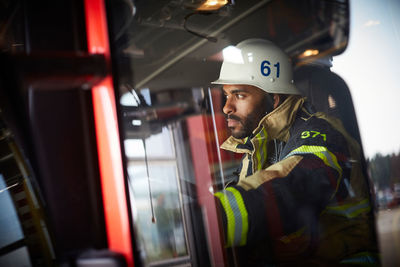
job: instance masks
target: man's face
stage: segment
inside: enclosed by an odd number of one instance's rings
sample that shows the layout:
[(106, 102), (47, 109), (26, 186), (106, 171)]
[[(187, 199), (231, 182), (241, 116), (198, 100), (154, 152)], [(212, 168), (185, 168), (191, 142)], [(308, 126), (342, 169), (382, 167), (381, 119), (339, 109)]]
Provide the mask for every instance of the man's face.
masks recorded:
[(272, 109), (271, 104), (267, 101), (268, 97), (267, 93), (256, 87), (248, 85), (224, 85), (223, 90), (226, 97), (226, 102), (223, 108), (223, 112), (226, 114), (228, 126), (232, 132), (232, 136), (236, 138), (244, 138), (250, 135), (254, 129), (258, 126), (259, 121), (264, 117), (267, 111)]

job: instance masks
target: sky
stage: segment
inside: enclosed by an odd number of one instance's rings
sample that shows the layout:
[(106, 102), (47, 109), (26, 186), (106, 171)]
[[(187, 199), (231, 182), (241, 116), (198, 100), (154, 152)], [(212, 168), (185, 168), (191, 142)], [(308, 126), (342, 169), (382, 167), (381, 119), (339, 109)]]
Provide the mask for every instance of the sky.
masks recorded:
[(398, 79), (400, 79), (400, 0), (350, 0), (350, 38), (348, 46), (344, 53), (333, 58), (333, 65), (332, 70), (343, 78), (349, 87), (351, 92), (360, 130), (365, 156), (370, 159), (377, 153), (383, 154), (400, 153), (400, 83)]

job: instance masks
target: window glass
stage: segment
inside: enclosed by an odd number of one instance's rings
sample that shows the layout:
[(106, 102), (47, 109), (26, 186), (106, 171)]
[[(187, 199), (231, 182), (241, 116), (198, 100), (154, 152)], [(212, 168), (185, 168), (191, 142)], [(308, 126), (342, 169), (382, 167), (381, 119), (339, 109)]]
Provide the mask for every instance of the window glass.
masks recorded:
[(27, 247), (21, 247), (5, 255), (1, 256), (0, 257), (0, 266), (4, 266), (27, 267), (32, 266), (29, 256), (29, 255)]
[(0, 248), (10, 244), (18, 241), (23, 238), (23, 234), (14, 205), (13, 204), (10, 194), (8, 190), (12, 185), (8, 187), (5, 183), (3, 175), (0, 174), (0, 209), (3, 211), (0, 215), (1, 228), (0, 231)]
[(3, 117), (3, 115), (0, 111), (0, 207), (1, 211), (0, 218), (0, 266), (29, 266), (33, 265), (44, 266), (50, 266), (54, 258), (54, 255), (41, 205), (33, 188), (30, 180), (31, 174), (15, 140)]
[(348, 43), (349, 19), (348, 1), (267, 1), (229, 1), (218, 8), (213, 1), (213, 11), (201, 12), (207, 1), (150, 1), (143, 2), (109, 1), (115, 76), (126, 162), (136, 244), (145, 265), (241, 266), (295, 263), (302, 265), (341, 263), (379, 262), (366, 164), (362, 155), (361, 140), (349, 87), (340, 76), (332, 72), (332, 57), (344, 51)]
[(379, 242), (381, 249), (383, 266), (395, 266), (400, 264), (400, 257), (397, 253), (400, 249), (400, 244), (398, 239), (400, 228), (398, 221), (400, 214), (400, 166), (399, 162), (400, 156), (400, 142), (398, 137), (400, 132), (398, 116), (400, 112), (400, 107), (397, 102), (400, 97), (397, 79), (400, 74), (398, 66), (400, 59), (400, 52), (398, 48), (400, 44), (400, 19), (398, 15), (400, 11), (400, 2), (391, 0), (379, 1), (371, 1), (351, 1), (351, 31), (348, 48), (343, 54), (333, 58), (333, 70), (341, 76), (350, 87), (359, 124), (364, 151), (368, 164), (368, 169), (375, 194), (375, 202), (377, 214), (377, 225)]
[(187, 247), (184, 230), (182, 215), (182, 204), (178, 187), (178, 177), (176, 159), (171, 141), (171, 130), (163, 126), (161, 132), (145, 139), (125, 139), (125, 149), (128, 160), (129, 188), (131, 192), (132, 204), (134, 213), (137, 218), (137, 227), (143, 247), (143, 251), (146, 255), (146, 259), (150, 262), (158, 261), (187, 255)]

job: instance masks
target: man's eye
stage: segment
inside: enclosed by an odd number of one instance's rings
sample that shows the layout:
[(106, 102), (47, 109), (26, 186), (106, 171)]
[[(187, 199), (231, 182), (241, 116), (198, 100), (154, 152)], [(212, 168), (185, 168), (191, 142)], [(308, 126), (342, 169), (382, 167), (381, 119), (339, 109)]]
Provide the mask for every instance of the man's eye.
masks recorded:
[(245, 97), (244, 95), (240, 94), (236, 94), (236, 97), (239, 99), (241, 99)]

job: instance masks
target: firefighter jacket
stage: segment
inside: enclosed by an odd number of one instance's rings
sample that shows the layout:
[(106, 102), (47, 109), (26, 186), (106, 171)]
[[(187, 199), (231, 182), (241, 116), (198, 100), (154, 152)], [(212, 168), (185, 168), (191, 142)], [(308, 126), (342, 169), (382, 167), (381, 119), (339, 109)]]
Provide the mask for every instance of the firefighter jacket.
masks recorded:
[(250, 137), (243, 139), (237, 139), (231, 136), (220, 147), (238, 153), (244, 153), (237, 184), (227, 187), (222, 191), (215, 194), (217, 205), (221, 211), (227, 247), (242, 247), (247, 257), (247, 265), (257, 265), (262, 260), (277, 263), (311, 259), (328, 263), (372, 262), (376, 260), (371, 252), (376, 252), (375, 234), (368, 190), (361, 166), (360, 146), (346, 132), (338, 119), (332, 118), (320, 112), (313, 112), (310, 104), (303, 97), (291, 95), (279, 106), (263, 118)]

